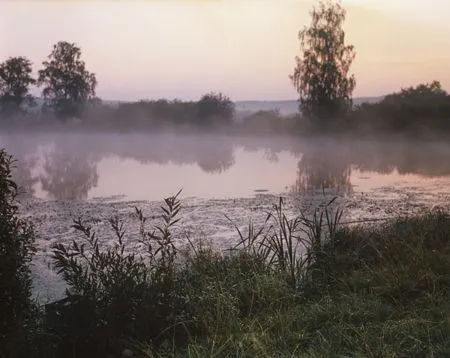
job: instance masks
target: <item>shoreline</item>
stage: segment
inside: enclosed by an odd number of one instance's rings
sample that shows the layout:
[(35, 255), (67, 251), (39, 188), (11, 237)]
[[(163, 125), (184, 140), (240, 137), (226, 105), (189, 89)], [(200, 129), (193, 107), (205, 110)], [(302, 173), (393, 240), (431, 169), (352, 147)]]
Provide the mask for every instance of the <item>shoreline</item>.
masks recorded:
[[(146, 228), (151, 229), (158, 221), (162, 201), (137, 201), (117, 200), (117, 197), (88, 199), (84, 201), (50, 201), (39, 199), (21, 199), (21, 216), (30, 220), (35, 225), (37, 251), (33, 261), (32, 269), (34, 282), (34, 294), (40, 302), (47, 303), (64, 294), (65, 285), (51, 268), (51, 247), (56, 243), (67, 243), (80, 237), (71, 227), (73, 220), (82, 217), (85, 221), (98, 235), (101, 245), (109, 246), (114, 239), (109, 224), (109, 219), (116, 216), (123, 220), (128, 246), (137, 252), (142, 249), (137, 241), (139, 233), (138, 219), (135, 213), (135, 207), (142, 209), (144, 216), (148, 218)], [(270, 194), (258, 194), (251, 198), (217, 199), (181, 198), (180, 222), (174, 230), (177, 246), (182, 247), (187, 245), (187, 237), (193, 240), (205, 242), (215, 250), (223, 251), (237, 243), (238, 235), (232, 222), (227, 219), (225, 214), (245, 233), (250, 219), (257, 229), (263, 225), (267, 211), (279, 201), (279, 196)], [(403, 189), (392, 187), (385, 187), (371, 192), (356, 192), (347, 196), (339, 196), (334, 205), (344, 210), (342, 224), (350, 223), (355, 224), (360, 223), (370, 225), (380, 220), (386, 220), (420, 214), (434, 208), (450, 209), (450, 195), (444, 195), (440, 192), (431, 194), (424, 189), (417, 188), (415, 193), (411, 193), (411, 188)], [(307, 213), (331, 200), (337, 193), (330, 192), (323, 194), (313, 193), (299, 197), (285, 196), (285, 209), (287, 214), (293, 217), (300, 212), (300, 208)]]

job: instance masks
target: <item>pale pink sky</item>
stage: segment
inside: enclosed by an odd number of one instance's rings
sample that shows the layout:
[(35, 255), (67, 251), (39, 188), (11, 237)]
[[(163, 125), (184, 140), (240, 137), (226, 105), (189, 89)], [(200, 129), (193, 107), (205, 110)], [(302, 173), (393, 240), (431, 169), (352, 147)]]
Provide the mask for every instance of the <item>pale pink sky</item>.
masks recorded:
[[(99, 1), (4, 1), (0, 2), (0, 61), (10, 56), (24, 55), (31, 59), (37, 70), (50, 51), (53, 44), (60, 40), (75, 42), (81, 47), (88, 70), (95, 72), (99, 81), (97, 93), (101, 98), (130, 100), (161, 97), (187, 99), (196, 99), (202, 94), (211, 90), (224, 92), (234, 100), (253, 99), (291, 99), (297, 96), (288, 78), (299, 50), (298, 31), (310, 22), (309, 11), (316, 2), (308, 0), (269, 0)], [(450, 91), (450, 0), (342, 0), (347, 12), (346, 30), (348, 42), (356, 46), (357, 56), (352, 69), (357, 78), (356, 96), (376, 96), (408, 86), (437, 79)]]

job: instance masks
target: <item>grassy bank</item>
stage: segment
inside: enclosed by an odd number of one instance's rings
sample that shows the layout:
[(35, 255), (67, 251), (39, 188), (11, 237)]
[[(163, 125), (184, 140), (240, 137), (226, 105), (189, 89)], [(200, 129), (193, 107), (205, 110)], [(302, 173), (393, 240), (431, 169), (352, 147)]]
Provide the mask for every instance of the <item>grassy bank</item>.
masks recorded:
[(284, 216), (282, 201), (275, 205), (263, 229), (249, 225), (246, 230), (237, 232), (242, 242), (233, 250), (220, 253), (194, 242), (188, 250), (179, 250), (171, 233), (181, 209), (181, 203), (174, 197), (166, 200), (162, 210), (162, 224), (153, 231), (148, 231), (140, 210), (135, 211), (142, 221), (140, 239), (144, 253), (142, 257), (127, 251), (127, 236), (117, 218), (110, 221), (117, 245), (106, 250), (99, 247), (95, 233), (81, 222), (74, 223), (81, 237), (69, 246), (59, 245), (54, 248), (54, 265), (70, 288), (65, 300), (48, 305), (41, 312), (27, 339), (28, 345), (18, 343), (17, 356), (36, 357), (116, 357), (123, 356), (146, 357), (338, 357), (347, 356), (382, 357), (442, 357), (450, 355), (450, 214), (443, 212), (430, 212), (414, 218), (394, 220), (383, 224), (346, 227), (339, 225), (340, 212), (328, 206), (309, 217), (301, 216), (291, 219)]

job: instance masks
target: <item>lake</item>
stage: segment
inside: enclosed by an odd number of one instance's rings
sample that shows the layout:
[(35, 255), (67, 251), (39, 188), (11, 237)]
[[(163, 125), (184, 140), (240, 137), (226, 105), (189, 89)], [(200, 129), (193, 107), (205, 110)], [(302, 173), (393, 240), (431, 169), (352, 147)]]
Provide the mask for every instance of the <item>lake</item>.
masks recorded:
[(178, 245), (186, 245), (186, 238), (205, 240), (218, 249), (228, 249), (237, 239), (236, 230), (226, 215), (239, 227), (245, 228), (250, 219), (258, 226), (264, 222), (266, 213), (281, 196), (285, 197), (285, 210), (290, 215), (313, 209), (337, 196), (337, 205), (345, 210), (344, 221), (351, 222), (361, 220), (388, 219), (398, 215), (409, 215), (437, 206), (448, 208), (450, 203), (450, 145), (444, 142), (339, 140), (332, 138), (257, 138), (210, 135), (140, 134), (124, 134), (12, 133), (0, 135), (0, 146), (5, 147), (17, 160), (13, 177), (22, 188), (20, 213), (35, 223), (38, 249), (33, 268), (36, 295), (44, 302), (62, 295), (64, 287), (51, 268), (50, 256), (52, 244), (80, 238), (71, 227), (73, 219), (82, 217), (96, 230), (103, 245), (110, 245), (114, 240), (107, 222), (110, 217), (117, 216), (123, 220), (127, 231), (131, 250), (140, 250), (137, 242), (138, 226), (134, 207), (140, 207), (149, 220), (147, 225), (151, 226), (158, 221), (162, 199), (181, 190), (182, 208), (180, 225), (175, 231)]
[(22, 134), (1, 135), (0, 145), (6, 148), (17, 160), (18, 169), (13, 176), (27, 193), (34, 198), (49, 200), (78, 200), (119, 197), (123, 200), (159, 200), (182, 189), (182, 197), (193, 197), (205, 199), (221, 199), (248, 198), (260, 193), (279, 195), (299, 193), (313, 189), (331, 189), (346, 195), (357, 192), (368, 192), (378, 189), (394, 188), (398, 189), (421, 188), (426, 191), (432, 190), (447, 190), (450, 176), (450, 145), (443, 143), (353, 141), (349, 142), (339, 142), (332, 139), (240, 138), (206, 135), (186, 135), (86, 134)]

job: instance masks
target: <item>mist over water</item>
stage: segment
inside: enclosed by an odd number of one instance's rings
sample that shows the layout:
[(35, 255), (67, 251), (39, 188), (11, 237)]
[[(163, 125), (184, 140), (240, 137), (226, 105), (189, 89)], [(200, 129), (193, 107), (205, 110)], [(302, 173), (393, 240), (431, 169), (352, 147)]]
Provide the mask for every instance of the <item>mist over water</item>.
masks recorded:
[(392, 140), (380, 141), (337, 140), (329, 137), (302, 139), (281, 137), (273, 138), (226, 136), (207, 134), (196, 135), (150, 134), (49, 133), (45, 134), (18, 133), (0, 135), (0, 145), (15, 157), (18, 164), (13, 176), (27, 196), (47, 200), (80, 200), (115, 197), (124, 200), (159, 200), (183, 188), (182, 197), (195, 197), (205, 199), (223, 199), (246, 198), (263, 193), (278, 195), (299, 195), (309, 192), (333, 191), (337, 194), (350, 195), (356, 192), (366, 192), (392, 186), (400, 188), (422, 187), (425, 191), (439, 184), (438, 190), (444, 191), (450, 188), (450, 163), (446, 159), (450, 153), (450, 145), (442, 142), (396, 141)]

